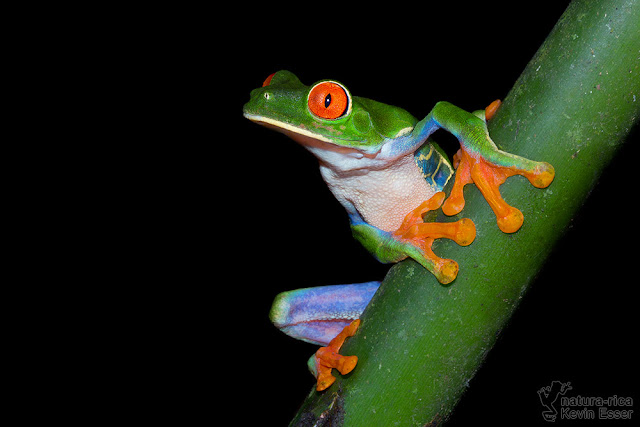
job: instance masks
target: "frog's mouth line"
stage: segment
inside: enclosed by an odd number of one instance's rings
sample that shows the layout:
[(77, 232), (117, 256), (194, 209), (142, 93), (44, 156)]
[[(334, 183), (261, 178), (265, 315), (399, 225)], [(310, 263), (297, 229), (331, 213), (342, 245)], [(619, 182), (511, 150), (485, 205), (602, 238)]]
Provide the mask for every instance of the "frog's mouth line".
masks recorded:
[(243, 116), (258, 124), (282, 133), (312, 151), (318, 156), (320, 151), (332, 152), (356, 158), (374, 158), (380, 150), (381, 146), (372, 147), (355, 145), (353, 140), (334, 138), (337, 140), (344, 142), (344, 144), (335, 141), (313, 132), (307, 129), (298, 127), (281, 121), (266, 117), (245, 112)]
[[(335, 141), (313, 132), (307, 129), (301, 128), (281, 121), (266, 117), (249, 113), (244, 113), (243, 116), (252, 121), (265, 126), (270, 127), (281, 132), (298, 134), (315, 140), (324, 142), (339, 146)], [(351, 142), (351, 140), (336, 138), (347, 143)]]

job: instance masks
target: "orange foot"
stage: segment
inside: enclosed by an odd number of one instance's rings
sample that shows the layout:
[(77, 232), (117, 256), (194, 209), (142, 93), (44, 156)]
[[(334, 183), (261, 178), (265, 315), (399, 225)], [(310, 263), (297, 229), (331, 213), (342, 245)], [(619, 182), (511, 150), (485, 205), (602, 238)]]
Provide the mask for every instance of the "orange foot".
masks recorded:
[(407, 215), (399, 229), (394, 232), (394, 236), (399, 240), (409, 243), (420, 250), (423, 256), (428, 262), (433, 264), (433, 273), (441, 283), (448, 284), (456, 278), (459, 268), (455, 261), (438, 257), (431, 249), (434, 240), (440, 238), (447, 238), (453, 240), (461, 246), (466, 246), (472, 243), (476, 235), (475, 225), (470, 219), (464, 218), (456, 222), (444, 223), (424, 222), (422, 217), (426, 212), (438, 209), (443, 203), (445, 196), (445, 192), (438, 192)]
[[(549, 163), (532, 161), (521, 157), (500, 151), (489, 137), (488, 133), (469, 146), (461, 144), (461, 148), (454, 157), (454, 166), (456, 173), (455, 181), (449, 197), (441, 208), (446, 215), (454, 215), (460, 212), (464, 207), (463, 186), (473, 182), (477, 186), (496, 215), (498, 227), (505, 233), (512, 233), (516, 231), (523, 225), (524, 217), (520, 210), (507, 204), (502, 197), (499, 191), (499, 186), (503, 184), (507, 178), (517, 174), (524, 176), (537, 188), (545, 188), (553, 181), (555, 173), (553, 168)], [(493, 116), (501, 103), (495, 100), (484, 112), (487, 119)]]
[(347, 326), (334, 338), (330, 342), (328, 346), (319, 348), (315, 354), (315, 358), (317, 377), (317, 390), (322, 391), (328, 388), (334, 383), (336, 379), (331, 373), (332, 368), (338, 369), (341, 374), (344, 375), (352, 371), (355, 367), (358, 360), (357, 356), (343, 356), (338, 353), (340, 349), (347, 337), (353, 336), (358, 328), (360, 323), (360, 319), (356, 319)]

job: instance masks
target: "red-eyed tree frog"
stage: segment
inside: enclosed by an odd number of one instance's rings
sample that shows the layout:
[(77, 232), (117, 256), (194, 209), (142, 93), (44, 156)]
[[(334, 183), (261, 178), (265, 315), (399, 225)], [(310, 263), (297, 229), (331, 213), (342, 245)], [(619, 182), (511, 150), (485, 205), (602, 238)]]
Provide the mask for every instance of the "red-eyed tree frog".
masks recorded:
[[(425, 223), (423, 217), (426, 212), (441, 208), (446, 215), (457, 215), (464, 207), (463, 187), (471, 182), (477, 186), (495, 213), (498, 227), (506, 233), (516, 232), (523, 224), (523, 214), (516, 208), (508, 205), (500, 195), (499, 187), (508, 177), (518, 174), (525, 176), (535, 187), (546, 188), (554, 179), (554, 169), (549, 163), (530, 160), (499, 150), (488, 134), (486, 122), (496, 111), (500, 101), (492, 103), (487, 109), (469, 113), (447, 102), (438, 102), (425, 118), (419, 121), (405, 110), (351, 94), (342, 83), (326, 79), (306, 87), (292, 72), (280, 71), (266, 78), (262, 87), (251, 91), (250, 101), (244, 106), (244, 116), (257, 123), (282, 132), (306, 148), (318, 158), (322, 177), (332, 192), (348, 213), (353, 236), (381, 262), (390, 263), (411, 257), (432, 273), (443, 285), (452, 282), (458, 274), (458, 265), (455, 261), (438, 257), (431, 249), (434, 239), (448, 238), (463, 246), (471, 244), (477, 235), (473, 222), (466, 218), (446, 223)], [(342, 356), (338, 352), (345, 339), (355, 333), (360, 315), (379, 286), (378, 281), (360, 284), (330, 286), (285, 292), (277, 296), (271, 311), (271, 320), (288, 335), (323, 346), (310, 361), (310, 368), (317, 378), (319, 391), (333, 384), (332, 367), (344, 374), (352, 370), (357, 362), (357, 356)], [(458, 137), (460, 146), (452, 165), (439, 147), (427, 138), (440, 127)], [(455, 179), (448, 199), (442, 190), (455, 172)]]

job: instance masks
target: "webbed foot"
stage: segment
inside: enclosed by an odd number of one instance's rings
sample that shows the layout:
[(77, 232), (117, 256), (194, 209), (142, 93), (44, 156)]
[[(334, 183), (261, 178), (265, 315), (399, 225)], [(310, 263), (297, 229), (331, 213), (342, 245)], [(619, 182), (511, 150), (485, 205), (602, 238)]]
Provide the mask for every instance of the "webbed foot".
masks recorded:
[(328, 388), (335, 382), (336, 378), (332, 375), (331, 371), (334, 367), (343, 375), (352, 371), (355, 367), (358, 360), (357, 356), (343, 356), (338, 353), (340, 349), (347, 337), (353, 336), (358, 328), (360, 323), (360, 319), (356, 319), (347, 326), (334, 338), (330, 342), (328, 346), (319, 348), (312, 359), (315, 366), (312, 366), (312, 370), (316, 373), (317, 381), (316, 390), (322, 391)]
[[(488, 134), (485, 123), (480, 124), (478, 119), (478, 125), (470, 138), (461, 141), (461, 148), (454, 157), (454, 166), (456, 170), (455, 181), (449, 197), (441, 208), (446, 215), (454, 215), (463, 210), (465, 203), (463, 193), (463, 189), (465, 185), (473, 182), (481, 192), (496, 215), (498, 227), (505, 233), (512, 233), (516, 231), (522, 226), (524, 218), (520, 210), (506, 203), (499, 192), (499, 186), (504, 183), (507, 178), (517, 174), (524, 176), (537, 188), (544, 188), (551, 184), (555, 174), (554, 169), (549, 163), (533, 161), (508, 153), (499, 150)], [(492, 103), (487, 109), (485, 114), (487, 118), (492, 117), (499, 104)]]
[[(438, 257), (431, 249), (434, 240), (440, 238), (447, 238), (453, 240), (461, 246), (466, 246), (472, 243), (475, 238), (476, 232), (475, 225), (471, 220), (464, 218), (456, 222), (446, 223), (424, 222), (422, 217), (426, 212), (438, 209), (443, 203), (445, 196), (445, 192), (438, 192), (407, 215), (399, 229), (394, 232), (394, 237), (401, 241), (409, 243), (420, 251), (425, 260), (431, 265), (430, 269), (439, 281), (444, 284), (448, 284), (456, 278), (459, 268), (455, 261)], [(421, 259), (411, 256), (415, 259), (422, 263)]]

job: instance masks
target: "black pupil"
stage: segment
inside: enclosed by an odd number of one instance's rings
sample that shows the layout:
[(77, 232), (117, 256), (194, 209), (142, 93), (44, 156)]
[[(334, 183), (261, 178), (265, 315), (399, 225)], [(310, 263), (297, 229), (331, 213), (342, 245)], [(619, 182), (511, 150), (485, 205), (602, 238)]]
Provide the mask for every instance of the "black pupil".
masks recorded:
[(329, 108), (329, 107), (331, 103), (331, 95), (329, 94), (327, 94), (324, 104), (325, 108)]

